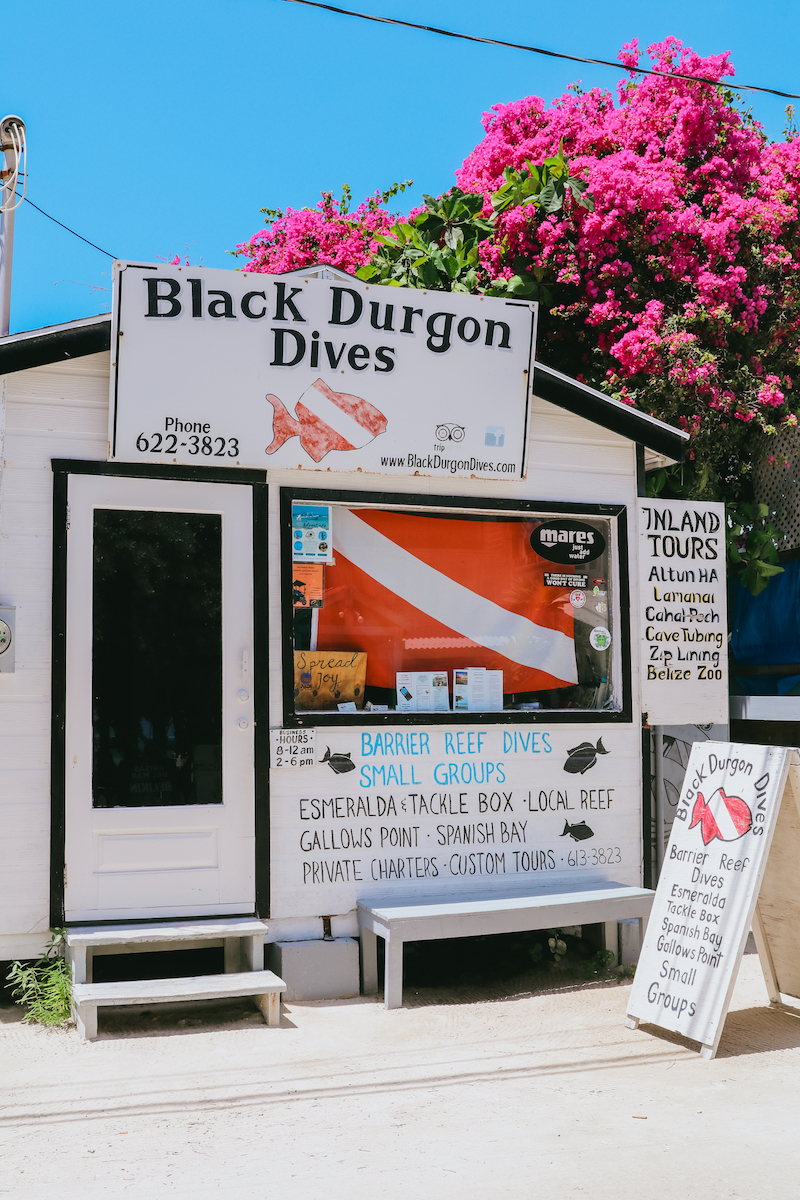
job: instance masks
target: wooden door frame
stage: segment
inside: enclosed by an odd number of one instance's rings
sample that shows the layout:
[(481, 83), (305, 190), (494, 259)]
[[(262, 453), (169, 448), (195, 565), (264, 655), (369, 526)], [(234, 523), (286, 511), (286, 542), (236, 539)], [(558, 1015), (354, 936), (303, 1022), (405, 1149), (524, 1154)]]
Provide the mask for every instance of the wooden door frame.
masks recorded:
[[(125, 464), (83, 460), (53, 459), (53, 565), (52, 588), (50, 904), (50, 926), (57, 929), (64, 925), (64, 885), (66, 813), (66, 683), (68, 479), (71, 474), (249, 485), (253, 491), (254, 700), (255, 704), (255, 915), (264, 918), (269, 915), (269, 781), (268, 650), (267, 493), (266, 472), (231, 468)], [(117, 919), (93, 924), (123, 924), (136, 922)]]

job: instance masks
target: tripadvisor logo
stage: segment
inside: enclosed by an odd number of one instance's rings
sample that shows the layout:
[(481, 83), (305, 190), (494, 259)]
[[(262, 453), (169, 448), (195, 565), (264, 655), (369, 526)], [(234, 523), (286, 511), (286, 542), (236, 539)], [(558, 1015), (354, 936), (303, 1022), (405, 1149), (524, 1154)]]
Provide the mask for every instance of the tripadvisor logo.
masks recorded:
[(583, 522), (570, 519), (557, 519), (541, 523), (530, 535), (530, 543), (533, 550), (540, 556), (548, 561), (561, 564), (588, 563), (598, 558), (605, 552), (606, 540), (602, 533), (593, 527)]

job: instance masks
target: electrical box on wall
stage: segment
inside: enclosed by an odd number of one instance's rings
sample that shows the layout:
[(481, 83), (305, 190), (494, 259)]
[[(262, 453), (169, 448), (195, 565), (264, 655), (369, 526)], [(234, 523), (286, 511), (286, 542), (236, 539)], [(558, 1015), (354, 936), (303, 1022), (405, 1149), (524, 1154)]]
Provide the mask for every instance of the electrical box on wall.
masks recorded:
[(13, 673), (15, 669), (15, 615), (16, 609), (12, 607), (0, 607), (0, 673)]

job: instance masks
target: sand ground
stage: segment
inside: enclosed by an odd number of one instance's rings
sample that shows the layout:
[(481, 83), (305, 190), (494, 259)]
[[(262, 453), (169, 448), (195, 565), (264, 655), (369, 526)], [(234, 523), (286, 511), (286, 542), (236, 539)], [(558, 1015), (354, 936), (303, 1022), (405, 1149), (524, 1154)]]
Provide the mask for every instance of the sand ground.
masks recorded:
[(0, 1008), (0, 1195), (15, 1200), (92, 1200), (96, 1197), (224, 1197), (228, 1200), (361, 1200), (367, 1198), (558, 1200), (570, 1197), (622, 1200), (793, 1200), (800, 1195), (800, 1016), (769, 1010), (757, 956), (745, 956), (718, 1057), (711, 1063), (699, 1059), (689, 1042), (623, 1026), (629, 985), (599, 983), (535, 993), (512, 987), (431, 992), (406, 989), (404, 1008), (386, 1013), (376, 999), (288, 1004), (279, 1030), (269, 1030), (248, 1003), (102, 1014), (99, 1041), (83, 1045), (74, 1031), (23, 1026), (18, 1008)]

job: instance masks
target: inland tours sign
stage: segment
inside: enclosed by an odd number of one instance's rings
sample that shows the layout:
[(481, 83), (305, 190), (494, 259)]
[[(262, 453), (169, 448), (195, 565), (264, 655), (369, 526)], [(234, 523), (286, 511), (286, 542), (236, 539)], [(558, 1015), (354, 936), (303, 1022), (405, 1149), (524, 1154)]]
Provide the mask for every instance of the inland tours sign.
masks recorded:
[(466, 892), (553, 887), (567, 890), (576, 881), (606, 879), (639, 887), (641, 863), (640, 776), (638, 765), (638, 733), (631, 728), (585, 725), (578, 730), (561, 725), (530, 728), (495, 727), (333, 728), (317, 731), (316, 765), (312, 769), (275, 772), (271, 792), (271, 913), (273, 918), (345, 912), (371, 897), (427, 895), (444, 899)]
[(648, 499), (638, 501), (639, 545), (639, 622), (642, 658), (640, 676), (642, 709), (652, 725), (728, 722), (728, 687), (725, 523), (724, 504)]
[[(690, 757), (672, 831), (628, 1005), (630, 1027), (642, 1021), (675, 1031), (702, 1044), (704, 1058), (715, 1055), (746, 940), (752, 923), (768, 985), (772, 976), (770, 934), (760, 910), (759, 896), (780, 812), (790, 824), (790, 832), (799, 833), (794, 795), (786, 786), (793, 749), (714, 742), (694, 744)], [(771, 870), (772, 893), (783, 892), (797, 914), (797, 891), (794, 870), (779, 880)], [(798, 961), (795, 950), (791, 973), (796, 986)], [(779, 988), (773, 985), (770, 996), (777, 1001)]]
[(518, 480), (525, 476), (524, 453), (535, 342), (536, 304), (497, 298), (368, 285), (360, 281), (266, 275), (190, 267), (117, 263), (115, 268), (109, 444), (111, 457), (131, 462), (375, 472), (383, 474)]

